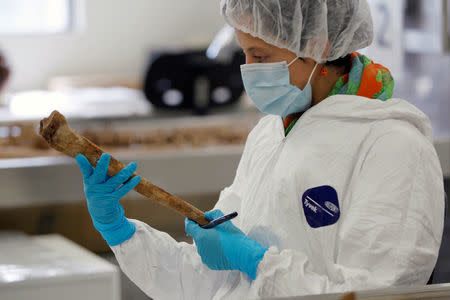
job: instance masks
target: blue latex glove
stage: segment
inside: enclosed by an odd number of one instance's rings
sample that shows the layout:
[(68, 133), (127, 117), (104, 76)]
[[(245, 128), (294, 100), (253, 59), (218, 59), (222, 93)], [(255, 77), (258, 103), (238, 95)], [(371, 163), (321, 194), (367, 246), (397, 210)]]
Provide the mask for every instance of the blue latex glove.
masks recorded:
[(135, 225), (126, 219), (123, 208), (119, 202), (119, 200), (135, 187), (140, 181), (140, 176), (133, 177), (129, 180), (130, 176), (136, 171), (137, 163), (133, 162), (123, 169), (113, 177), (108, 176), (107, 172), (110, 160), (110, 154), (103, 153), (94, 170), (86, 157), (80, 154), (75, 158), (83, 175), (84, 190), (87, 200), (87, 205), (95, 228), (101, 233), (103, 237), (110, 246), (115, 246), (131, 238), (135, 231)]
[[(250, 278), (255, 279), (258, 265), (265, 253), (268, 249), (264, 248), (257, 242), (249, 238), (239, 229), (233, 225), (230, 220), (210, 229), (203, 229), (197, 223), (185, 218), (185, 230), (188, 235), (192, 236), (197, 246), (197, 250), (201, 258), (203, 263), (207, 265), (210, 269), (217, 270), (238, 270), (247, 274)], [(210, 221), (224, 215), (220, 210), (205, 212), (205, 218)]]

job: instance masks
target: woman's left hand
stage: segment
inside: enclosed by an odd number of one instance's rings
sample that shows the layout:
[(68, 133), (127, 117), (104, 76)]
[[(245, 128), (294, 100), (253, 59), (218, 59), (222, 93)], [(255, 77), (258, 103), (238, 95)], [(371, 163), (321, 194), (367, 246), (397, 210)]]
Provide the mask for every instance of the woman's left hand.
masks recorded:
[[(197, 251), (201, 258), (203, 263), (207, 265), (210, 269), (217, 270), (238, 270), (245, 273), (253, 279), (255, 279), (258, 265), (267, 249), (262, 247), (259, 243), (249, 238), (239, 229), (233, 225), (230, 220), (210, 229), (203, 229), (196, 223), (186, 218), (185, 223), (185, 230), (188, 235), (192, 236), (197, 246)], [(205, 218), (210, 221), (225, 215), (219, 210), (205, 212)]]

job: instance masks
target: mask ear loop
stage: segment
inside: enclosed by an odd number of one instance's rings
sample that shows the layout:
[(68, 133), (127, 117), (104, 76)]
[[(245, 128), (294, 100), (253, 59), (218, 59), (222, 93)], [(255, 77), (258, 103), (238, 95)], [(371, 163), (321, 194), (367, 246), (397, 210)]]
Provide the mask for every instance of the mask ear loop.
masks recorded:
[[(312, 77), (315, 72), (316, 69), (318, 65), (318, 63), (316, 63), (310, 76), (308, 80), (308, 82), (309, 84)], [(301, 57), (297, 57), (291, 61), (287, 66), (289, 69), (289, 66), (293, 64), (294, 62), (300, 58)]]
[(289, 69), (289, 66), (293, 64), (295, 61), (299, 59), (299, 57), (297, 57), (291, 61), (287, 66)]
[(308, 80), (308, 82), (309, 84), (311, 80), (313, 75), (314, 74), (316, 69), (318, 65), (318, 63), (316, 63), (314, 68), (313, 69), (313, 70)]

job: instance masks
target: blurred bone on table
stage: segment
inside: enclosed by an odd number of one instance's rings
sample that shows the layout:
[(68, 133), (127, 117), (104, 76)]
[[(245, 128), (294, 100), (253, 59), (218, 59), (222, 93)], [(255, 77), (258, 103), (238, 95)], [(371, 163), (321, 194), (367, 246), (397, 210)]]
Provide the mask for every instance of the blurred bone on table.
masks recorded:
[(85, 88), (73, 88), (57, 91), (48, 91), (40, 90), (20, 92), (8, 96), (7, 102), (9, 107), (4, 108), (0, 111), (0, 115), (2, 122), (26, 121), (35, 121), (47, 116), (55, 109), (61, 112), (69, 118), (88, 118), (140, 116), (148, 116), (151, 110), (151, 106), (140, 91), (124, 87), (111, 87), (107, 88), (99, 87), (87, 87)]

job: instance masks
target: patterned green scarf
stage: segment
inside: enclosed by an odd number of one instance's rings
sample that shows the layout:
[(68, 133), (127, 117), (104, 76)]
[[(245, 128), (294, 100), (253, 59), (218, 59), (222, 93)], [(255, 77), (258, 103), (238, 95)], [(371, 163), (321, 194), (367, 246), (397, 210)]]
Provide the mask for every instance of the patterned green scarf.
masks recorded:
[(382, 65), (373, 63), (373, 61), (361, 54), (356, 52), (352, 54), (352, 65), (350, 73), (339, 78), (329, 96), (332, 96), (337, 94), (356, 95), (374, 99), (378, 99), (384, 101), (389, 99), (392, 97), (394, 88), (394, 80), (389, 70)]

